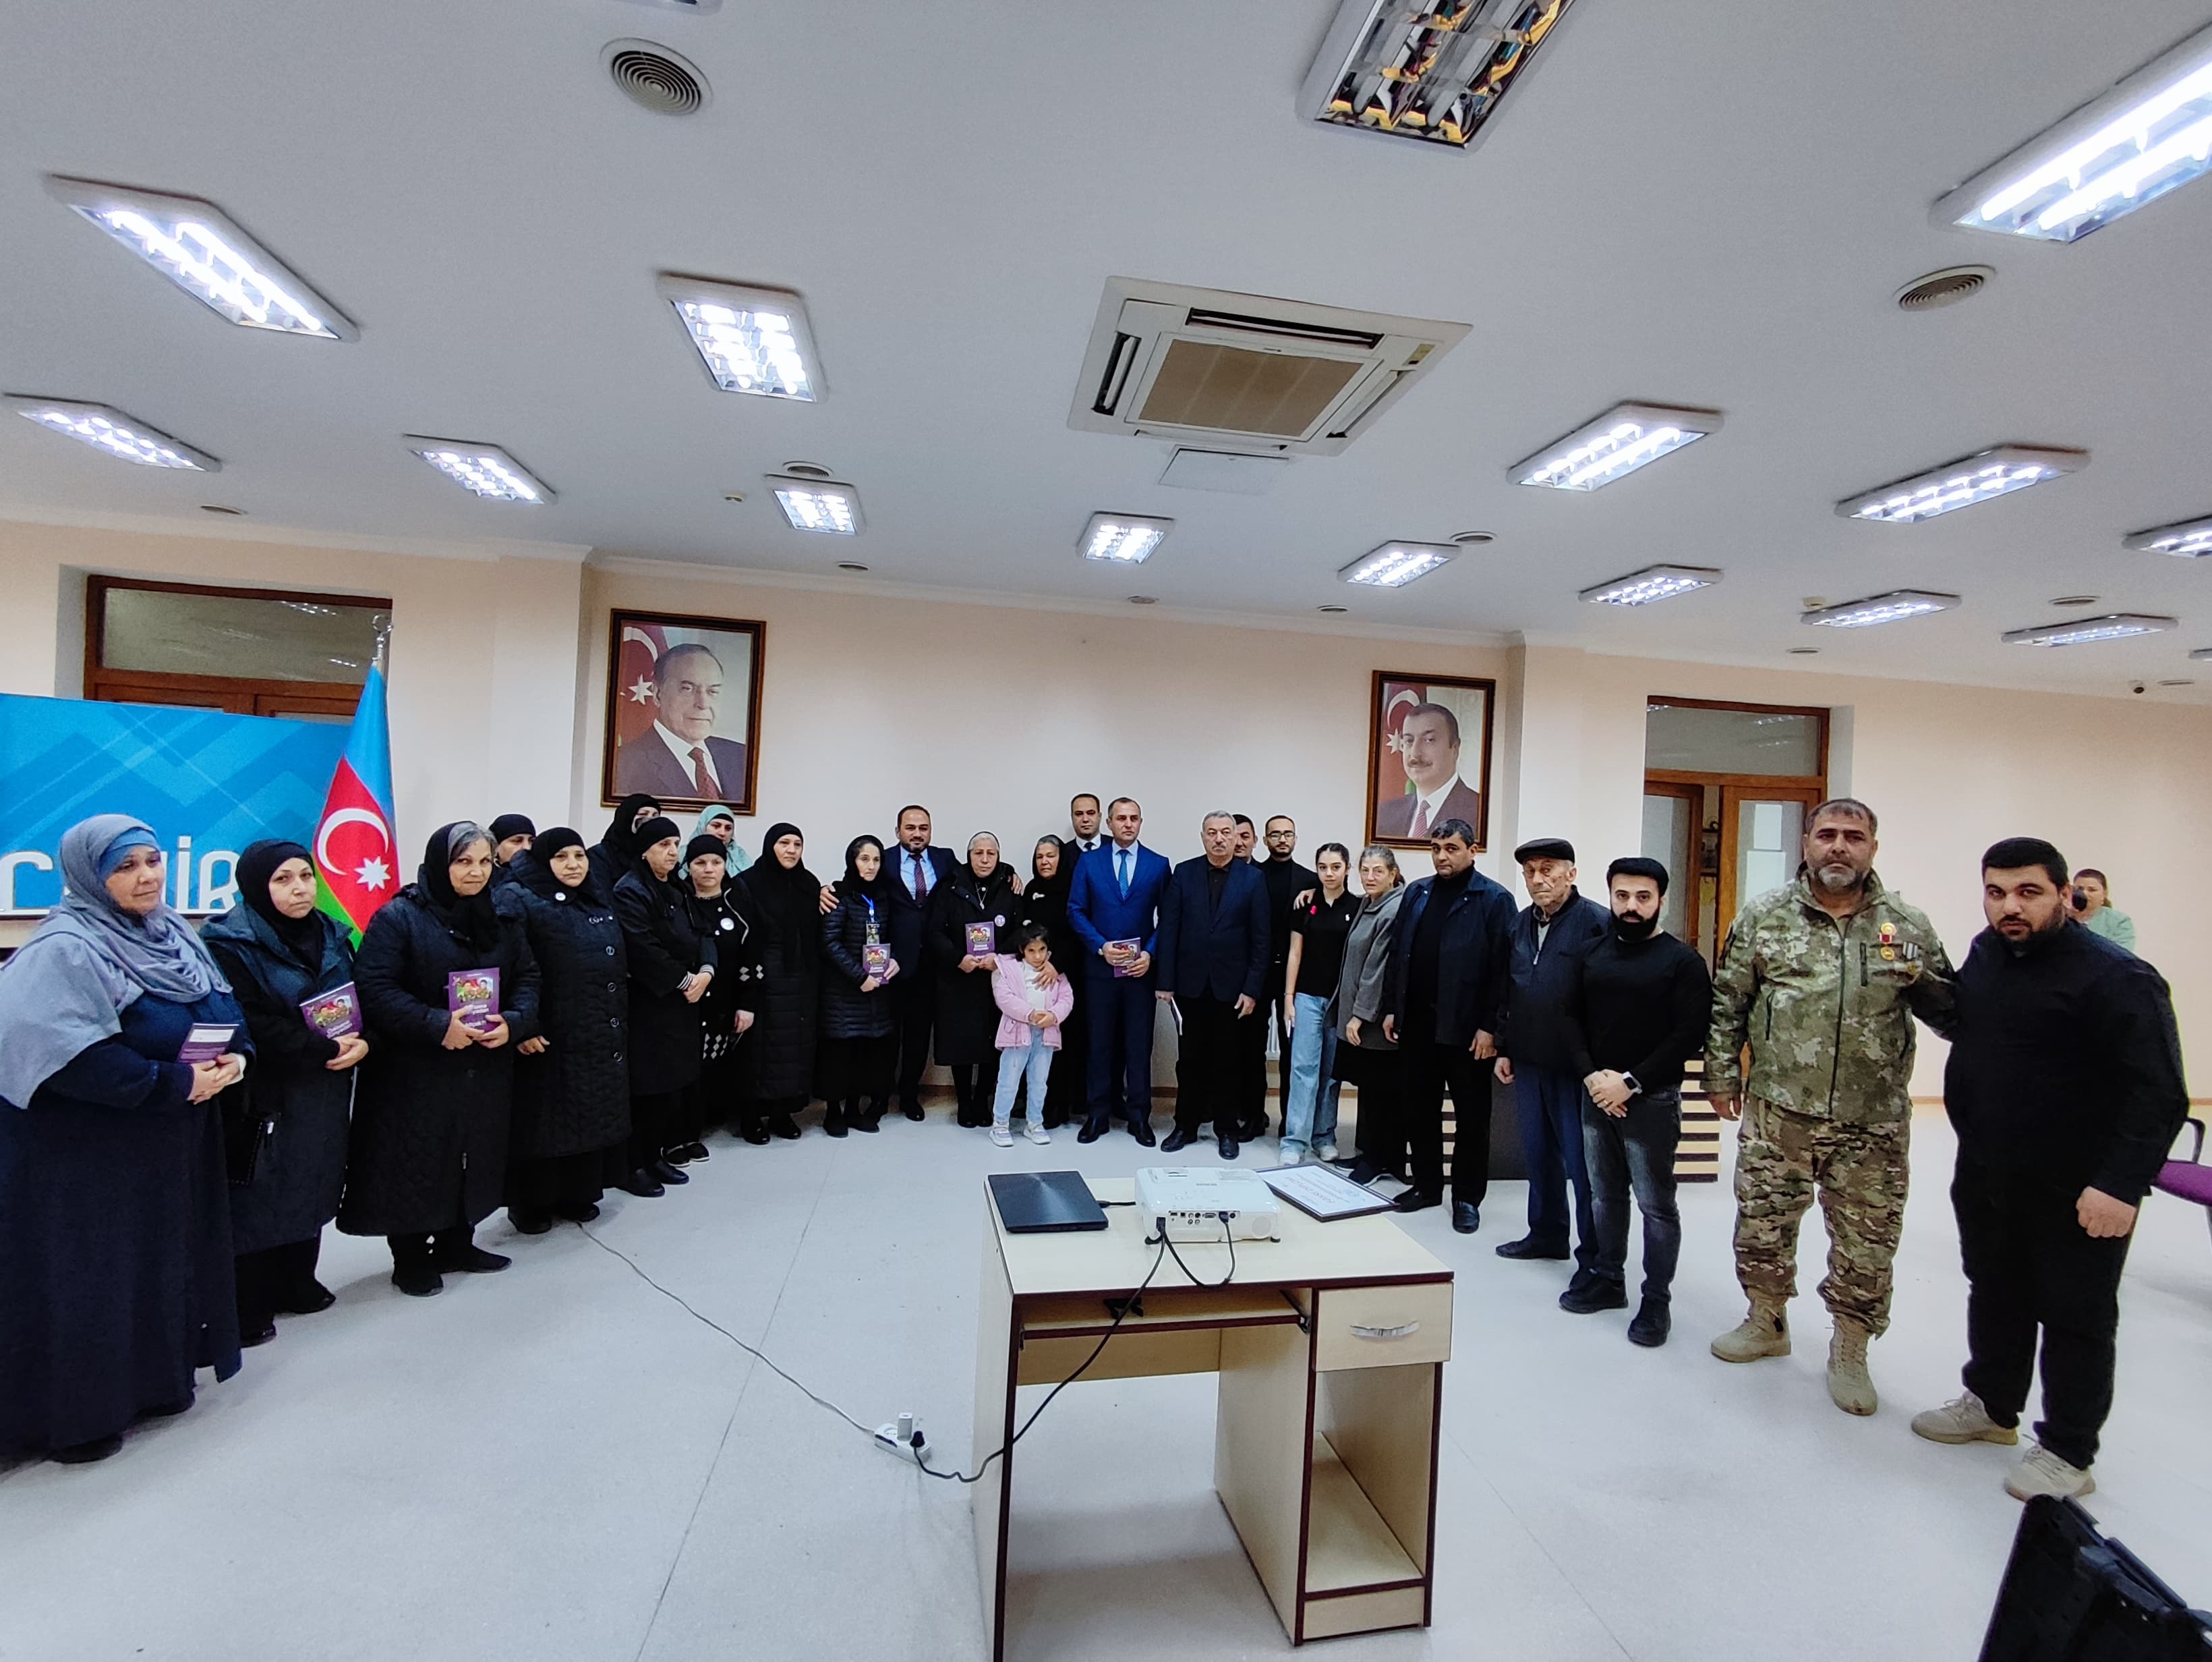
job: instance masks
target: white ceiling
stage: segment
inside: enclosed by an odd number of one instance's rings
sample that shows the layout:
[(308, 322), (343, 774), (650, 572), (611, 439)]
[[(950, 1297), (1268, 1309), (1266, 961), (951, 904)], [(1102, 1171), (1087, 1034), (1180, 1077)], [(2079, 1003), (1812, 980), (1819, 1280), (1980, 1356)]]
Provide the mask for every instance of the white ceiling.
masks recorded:
[[(1441, 154), (1302, 123), (1292, 102), (1334, 0), (1140, 0), (1042, 9), (963, 0), (857, 9), (806, 0), (733, 0), (704, 18), (619, 0), (379, 0), (374, 6), (203, 0), (190, 7), (9, 6), (0, 21), (0, 236), (9, 279), (0, 320), (0, 388), (111, 403), (224, 460), (215, 479), (121, 465), (16, 421), (0, 423), (0, 511), (20, 517), (186, 514), (220, 501), (269, 524), (394, 539), (515, 537), (730, 568), (822, 573), (856, 558), (890, 581), (1095, 601), (1141, 589), (1170, 606), (1301, 618), (1340, 602), (1364, 623), (1521, 633), (1625, 651), (1779, 663), (1809, 643), (1833, 669), (2119, 692), (2130, 679), (2191, 675), (2187, 649), (2212, 643), (2212, 563), (2123, 551), (2123, 533), (2212, 510), (2206, 455), (2212, 183), (2195, 186), (2068, 248), (1933, 228), (1927, 207), (1942, 192), (2212, 17), (2212, 0), (2139, 0), (2086, 14), (2068, 0), (1883, 0), (1847, 7), (1581, 0), (1477, 154)], [(1163, 446), (1068, 429), (1073, 384), (1104, 279), (1113, 273), (1471, 323), (1475, 332), (1341, 457), (1303, 459), (1261, 499), (1161, 487)], [(210, 198), (360, 323), (357, 344), (284, 338), (223, 325), (46, 195), (48, 172)], [(715, 393), (653, 289), (661, 270), (798, 289), (806, 298), (830, 392), (811, 406)], [(1589, 497), (1510, 486), (1507, 464), (1626, 397), (1722, 408), (1723, 433)], [(2094, 463), (2072, 478), (1921, 527), (1843, 521), (1836, 499), (2002, 441), (2087, 447)], [(406, 454), (408, 431), (501, 443), (561, 493), (542, 510), (476, 502)], [(606, 82), (599, 49), (625, 34), (665, 41), (706, 70), (714, 101), (689, 120), (640, 111)], [(2069, 592), (2184, 620), (2176, 634), (2054, 653), (1998, 644)], [(821, 461), (861, 490), (868, 529), (852, 543), (786, 529), (760, 478), (790, 459)], [(1376, 543), (1477, 528), (1499, 540), (1395, 595), (1346, 588), (1333, 574)], [(1804, 596), (1847, 600), (1901, 586), (1962, 593), (1956, 612), (1847, 635), (1797, 624)], [(1661, 561), (1725, 567), (1719, 588), (1632, 613), (1577, 604), (1578, 588)], [(1176, 532), (1139, 574), (1085, 564), (1073, 544), (1093, 508), (1172, 515)], [(1981, 297), (1923, 317), (1891, 305), (1903, 282), (1965, 261), (1997, 268)]]

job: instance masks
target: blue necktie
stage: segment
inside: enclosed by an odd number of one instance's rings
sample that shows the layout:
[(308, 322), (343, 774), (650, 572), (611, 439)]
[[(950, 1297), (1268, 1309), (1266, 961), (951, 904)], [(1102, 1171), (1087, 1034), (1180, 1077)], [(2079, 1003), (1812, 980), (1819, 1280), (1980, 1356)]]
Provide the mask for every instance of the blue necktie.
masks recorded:
[(1126, 898), (1129, 891), (1130, 878), (1129, 868), (1130, 852), (1126, 849), (1116, 851), (1119, 871), (1119, 887), (1121, 897)]

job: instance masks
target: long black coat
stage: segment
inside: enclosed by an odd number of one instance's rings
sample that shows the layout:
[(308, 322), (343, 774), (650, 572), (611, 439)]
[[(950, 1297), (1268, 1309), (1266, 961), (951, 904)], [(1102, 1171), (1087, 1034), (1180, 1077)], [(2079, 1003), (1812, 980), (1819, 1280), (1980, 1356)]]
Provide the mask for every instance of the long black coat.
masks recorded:
[(957, 869), (931, 896), (925, 941), (937, 983), (934, 1060), (946, 1066), (996, 1064), (996, 1038), (1000, 1014), (993, 993), (990, 971), (963, 971), (957, 966), (967, 952), (965, 930), (971, 922), (993, 925), (997, 952), (1012, 951), (1021, 903), (1007, 868), (1001, 864), (987, 881), (980, 881), (966, 865)]
[[(549, 1044), (544, 1052), (516, 1058), (509, 1153), (512, 1161), (533, 1160), (594, 1152), (623, 1141), (629, 1133), (629, 976), (624, 936), (611, 905), (594, 881), (574, 892), (555, 888), (547, 895), (519, 879), (501, 887), (495, 899), (501, 911), (520, 917), (540, 973), (539, 1028)], [(527, 852), (516, 856), (518, 866), (533, 860)]]
[(726, 1038), (734, 1044), (737, 1014), (755, 1009), (760, 978), (757, 947), (761, 937), (760, 924), (735, 882), (726, 881), (720, 892), (710, 897), (690, 893), (688, 903), (694, 922), (704, 938), (713, 942), (716, 955), (715, 973), (700, 1004), (708, 1060), (728, 1052), (728, 1045), (716, 1043)]
[[(896, 1014), (888, 985), (865, 993), (860, 989), (867, 977), (863, 950), (871, 939), (880, 940), (883, 921), (873, 918), (865, 896), (843, 896), (836, 911), (822, 919), (822, 946), (826, 963), (822, 978), (821, 1036), (829, 1041), (885, 1038), (894, 1031)], [(922, 965), (901, 963), (900, 975), (921, 971)]]
[[(354, 974), (372, 1050), (359, 1068), (345, 1193), (337, 1219), (341, 1231), (356, 1235), (416, 1235), (478, 1222), (503, 1202), (515, 1046), (538, 1032), (539, 972), (520, 919), (501, 916), (497, 940), (488, 952), (473, 946), (440, 917), (418, 885), (410, 885), (375, 914), (356, 953)], [(509, 1027), (509, 1043), (495, 1050), (475, 1044), (454, 1051), (441, 1048), (448, 1027), (447, 978), (452, 972), (483, 967), (501, 970), (501, 1014)]]
[(299, 1005), (354, 980), (354, 953), (349, 937), (331, 917), (313, 913), (319, 942), (312, 964), (295, 954), (264, 918), (241, 903), (205, 925), (202, 938), (230, 983), (258, 1054), (245, 1084), (256, 1117), (274, 1122), (250, 1184), (230, 1188), (234, 1250), (241, 1254), (314, 1239), (337, 1214), (343, 1184), (350, 1112), (357, 1068), (333, 1073), (326, 1065), (339, 1052), (337, 1042), (308, 1027)]
[(775, 860), (770, 852), (742, 875), (738, 887), (738, 904), (760, 922), (753, 937), (758, 944), (758, 976), (753, 992), (756, 1020), (738, 1050), (739, 1095), (753, 1102), (773, 1104), (809, 1100), (812, 1097), (823, 972), (820, 930), (810, 904), (805, 924), (787, 936), (771, 922), (756, 884), (774, 881)]
[(630, 972), (629, 1002), (631, 1040), (630, 1089), (638, 1097), (678, 1091), (697, 1081), (701, 1071), (704, 1020), (702, 1003), (687, 1001), (680, 989), (684, 980), (702, 966), (717, 967), (717, 952), (693, 916), (687, 891), (674, 884), (653, 879), (635, 868), (616, 886), (612, 904), (626, 940)]

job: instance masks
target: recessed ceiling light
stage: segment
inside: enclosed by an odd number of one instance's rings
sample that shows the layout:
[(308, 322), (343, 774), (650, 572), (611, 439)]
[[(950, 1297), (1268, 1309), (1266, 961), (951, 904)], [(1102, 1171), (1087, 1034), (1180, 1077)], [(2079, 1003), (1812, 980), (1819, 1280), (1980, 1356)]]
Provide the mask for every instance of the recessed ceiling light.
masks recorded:
[(769, 476), (769, 482), (790, 525), (796, 530), (829, 534), (858, 535), (864, 527), (857, 493), (850, 484), (799, 478)]
[(1316, 608), (1318, 612), (1333, 615), (1347, 613), (1350, 607), (1339, 604), (1323, 604)]
[(1790, 655), (1818, 655), (1820, 648), (1807, 647), (1796, 647), (1786, 649)]
[(1301, 113), (1322, 123), (1458, 148), (1470, 148), (1485, 135), (1503, 97), (1528, 75), (1539, 47), (1559, 23), (1571, 0), (1449, 0), (1409, 5), (1400, 0), (1344, 0), (1299, 93)]
[(670, 303), (697, 351), (710, 379), (722, 391), (813, 402), (823, 391), (818, 363), (803, 303), (797, 294), (664, 274), (658, 281), (658, 290)]
[(1932, 214), (1936, 223), (2070, 243), (2212, 169), (2212, 27), (2199, 31), (1940, 199)]
[(1719, 570), (1671, 565), (1656, 565), (1580, 592), (1578, 598), (1583, 601), (1626, 606), (1644, 606), (1717, 584), (1723, 575)]
[(1398, 588), (1449, 563), (1457, 551), (1452, 545), (1393, 541), (1381, 545), (1340, 571), (1340, 578), (1346, 582), (1385, 588)]
[(145, 260), (187, 292), (235, 325), (329, 339), (354, 340), (359, 332), (336, 308), (212, 204), (198, 198), (143, 192), (82, 180), (49, 176), (48, 192)]
[(2157, 684), (2160, 687), (2180, 687), (2195, 685), (2194, 679), (2185, 678), (2172, 678), (2160, 679)]
[(143, 466), (213, 472), (221, 470), (219, 460), (107, 405), (8, 394), (0, 401), (34, 423), (115, 457)]
[(1961, 603), (1960, 596), (1924, 591), (1899, 590), (1853, 601), (1824, 606), (1801, 613), (1801, 624), (1846, 629), (1875, 626), (1955, 608)]
[(2005, 643), (2045, 646), (2066, 646), (2138, 636), (2167, 630), (2176, 627), (2179, 620), (2170, 618), (2119, 612), (2008, 631), (2001, 637)]
[(1598, 490), (1720, 429), (1723, 418), (1716, 411), (1624, 402), (1520, 462), (1509, 471), (1516, 484), (1582, 491)]
[(1943, 466), (1911, 476), (1838, 502), (1835, 512), (1843, 517), (1891, 523), (1908, 523), (1931, 519), (2070, 473), (2088, 463), (2087, 453), (2076, 450), (2007, 445), (1996, 447)]
[(1454, 544), (1464, 546), (1487, 545), (1496, 540), (1496, 533), (1486, 531), (1466, 531), (1452, 534), (1449, 540)]
[(1157, 603), (1157, 596), (1143, 594), (1132, 594), (1127, 597), (1127, 602), (1133, 606), (1151, 606)]
[(201, 504), (201, 511), (221, 515), (239, 516), (245, 516), (246, 510), (232, 506), (211, 504)]
[(848, 561), (838, 563), (837, 569), (842, 571), (857, 574), (868, 572), (871, 567), (863, 563)]
[(2093, 594), (2076, 594), (2056, 597), (2049, 603), (2055, 607), (2068, 608), (2082, 606), (2095, 604), (2101, 597)]
[(555, 493), (501, 447), (416, 435), (407, 435), (406, 443), (415, 454), (473, 494), (489, 500), (542, 505), (553, 500)]
[(2212, 555), (2212, 515), (2156, 527), (2127, 536), (2123, 547), (2185, 557), (2202, 557)]
[(781, 471), (786, 473), (805, 478), (825, 479), (831, 478), (833, 470), (822, 465), (802, 460), (787, 461)]
[(1099, 512), (1092, 514), (1077, 545), (1086, 560), (1129, 564), (1142, 563), (1158, 547), (1172, 527), (1173, 520)]
[(732, 503), (742, 503), (745, 499), (745, 495), (742, 492), (732, 491), (724, 493), (724, 501)]
[(2191, 661), (2212, 661), (2212, 648), (2192, 649), (2187, 655)]

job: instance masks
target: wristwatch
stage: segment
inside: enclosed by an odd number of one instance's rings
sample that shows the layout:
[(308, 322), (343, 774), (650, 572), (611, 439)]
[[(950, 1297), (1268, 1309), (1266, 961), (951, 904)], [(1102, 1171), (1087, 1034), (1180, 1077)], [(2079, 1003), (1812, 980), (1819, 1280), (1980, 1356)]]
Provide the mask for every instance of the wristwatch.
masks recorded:
[(1624, 1073), (1621, 1077), (1632, 1095), (1643, 1094), (1644, 1088), (1632, 1073)]

